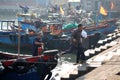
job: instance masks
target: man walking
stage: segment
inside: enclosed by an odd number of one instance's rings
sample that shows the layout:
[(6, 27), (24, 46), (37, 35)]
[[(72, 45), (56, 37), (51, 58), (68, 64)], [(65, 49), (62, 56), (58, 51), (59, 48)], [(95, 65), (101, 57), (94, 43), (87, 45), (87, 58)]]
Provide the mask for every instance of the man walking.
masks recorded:
[(70, 48), (67, 50), (61, 53), (62, 54), (68, 53), (71, 52), (76, 49), (77, 50), (76, 59), (76, 64), (78, 64), (81, 59), (81, 63), (85, 62), (84, 47), (83, 49), (82, 42), (83, 38), (87, 38), (87, 34), (86, 31), (83, 30), (83, 25), (81, 24), (79, 24), (77, 29), (72, 32), (72, 36), (70, 37), (72, 37), (71, 44)]

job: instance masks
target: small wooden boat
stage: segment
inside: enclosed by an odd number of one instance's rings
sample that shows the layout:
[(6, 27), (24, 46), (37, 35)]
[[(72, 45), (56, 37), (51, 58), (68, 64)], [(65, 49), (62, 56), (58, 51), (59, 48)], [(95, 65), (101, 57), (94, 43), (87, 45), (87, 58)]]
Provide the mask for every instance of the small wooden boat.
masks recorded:
[[(28, 55), (21, 55), (19, 56), (14, 54), (4, 53), (1, 52), (0, 55), (2, 59), (1, 58), (0, 73), (0, 79), (3, 80), (10, 80), (8, 79), (17, 80), (24, 80), (22, 79), (27, 80), (33, 80), (33, 79), (37, 80), (41, 80), (40, 77), (41, 75), (39, 74), (43, 74), (42, 72), (46, 73), (43, 71), (45, 71), (44, 68), (41, 67), (46, 67), (46, 69), (51, 70), (55, 68), (58, 62), (57, 63), (57, 59), (56, 55), (58, 54), (58, 50), (47, 50), (49, 51), (45, 51), (41, 54), (43, 55), (37, 56), (33, 56), (35, 57)], [(30, 76), (31, 74), (32, 76), (32, 77)]]

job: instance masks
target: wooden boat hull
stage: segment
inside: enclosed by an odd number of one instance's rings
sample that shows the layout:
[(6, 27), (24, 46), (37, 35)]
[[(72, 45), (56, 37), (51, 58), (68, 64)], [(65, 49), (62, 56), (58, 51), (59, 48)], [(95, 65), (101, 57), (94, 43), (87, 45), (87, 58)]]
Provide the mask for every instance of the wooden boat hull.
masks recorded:
[[(50, 35), (52, 36), (47, 36), (45, 37), (49, 37), (44, 40), (45, 46), (45, 50), (58, 49), (63, 51), (64, 50), (68, 49), (70, 45), (70, 37), (69, 36), (63, 37), (54, 36)], [(0, 38), (0, 42), (2, 43), (11, 46), (9, 45), (16, 47), (18, 47), (18, 36), (16, 35), (6, 35), (2, 36), (1, 34)], [(21, 38), (21, 40), (20, 45), (22, 49), (27, 48), (29, 48), (31, 51), (32, 53), (32, 47), (33, 41), (36, 36), (34, 35), (30, 36), (26, 35), (22, 35)], [(90, 48), (90, 45), (96, 45), (96, 44), (101, 37), (102, 36), (98, 33), (100, 35), (96, 35), (96, 33), (89, 35), (86, 41), (88, 44), (85, 46), (88, 48)], [(94, 40), (95, 43), (91, 43), (91, 39), (92, 41), (94, 38), (95, 42)]]
[[(3, 80), (10, 80), (8, 79), (17, 80), (34, 80), (32, 79), (37, 80), (41, 80), (40, 77), (39, 73), (42, 72), (44, 72), (43, 68), (40, 67), (42, 66), (46, 67), (46, 69), (48, 68), (50, 70), (54, 69), (56, 66), (58, 62), (57, 63), (57, 58), (55, 56), (57, 55), (58, 51), (59, 50), (51, 50), (47, 51), (44, 51), (42, 56), (35, 56), (33, 57), (29, 55), (20, 55), (18, 59), (18, 55), (12, 54), (0, 53), (0, 56), (4, 56), (3, 59), (2, 61), (1, 59), (1, 62), (2, 66), (1, 64), (0, 68), (3, 67), (5, 68), (2, 70), (0, 70), (0, 79)], [(39, 68), (41, 68), (40, 71), (39, 70), (38, 72)]]

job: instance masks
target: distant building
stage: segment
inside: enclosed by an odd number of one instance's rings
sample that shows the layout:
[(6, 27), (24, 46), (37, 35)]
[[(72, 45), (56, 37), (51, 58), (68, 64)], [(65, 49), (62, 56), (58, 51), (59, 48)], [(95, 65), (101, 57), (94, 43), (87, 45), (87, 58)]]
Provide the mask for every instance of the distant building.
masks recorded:
[(80, 5), (81, 1), (82, 0), (69, 0), (67, 1), (71, 6), (75, 7), (79, 5)]
[(57, 5), (55, 4), (60, 5), (67, 4), (67, 1), (69, 0), (50, 0), (53, 5)]

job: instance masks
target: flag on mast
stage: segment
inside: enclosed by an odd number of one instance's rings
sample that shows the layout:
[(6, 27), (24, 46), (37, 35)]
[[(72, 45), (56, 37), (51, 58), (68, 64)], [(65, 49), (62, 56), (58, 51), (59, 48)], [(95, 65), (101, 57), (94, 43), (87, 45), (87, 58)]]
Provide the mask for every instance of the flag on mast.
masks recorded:
[(61, 5), (60, 8), (60, 12), (63, 16), (64, 15), (64, 11)]
[(100, 6), (100, 14), (105, 15), (106, 17), (107, 13), (107, 9), (106, 11), (103, 6)]
[(114, 4), (115, 3), (111, 2), (111, 7), (110, 5), (112, 11), (113, 7), (114, 9)]

